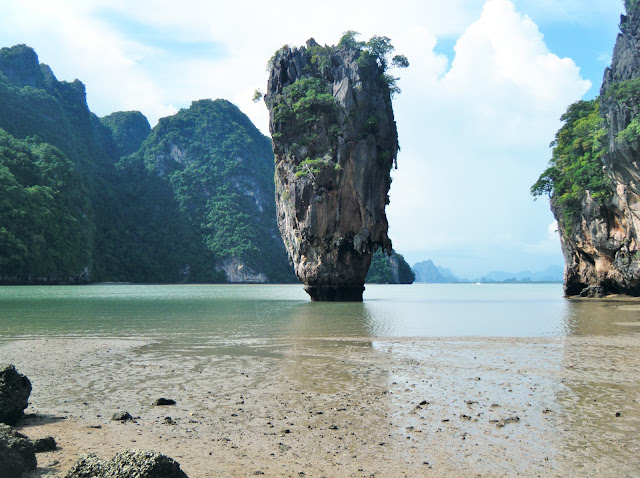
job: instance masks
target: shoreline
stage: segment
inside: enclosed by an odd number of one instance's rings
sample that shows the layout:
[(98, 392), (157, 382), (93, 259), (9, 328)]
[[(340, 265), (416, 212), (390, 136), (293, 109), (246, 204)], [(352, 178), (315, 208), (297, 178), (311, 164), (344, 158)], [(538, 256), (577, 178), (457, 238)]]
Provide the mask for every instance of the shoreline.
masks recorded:
[[(151, 449), (175, 458), (190, 477), (251, 476), (258, 472), (268, 476), (526, 476), (626, 476), (640, 473), (640, 451), (635, 434), (640, 427), (640, 387), (636, 377), (640, 364), (640, 336), (524, 338), (484, 337), (438, 338), (303, 338), (249, 339), (218, 349), (194, 351), (171, 348), (171, 344), (140, 338), (121, 339), (101, 338), (30, 338), (0, 342), (0, 361), (11, 360), (34, 384), (28, 414), (17, 429), (31, 438), (53, 435), (58, 442), (59, 450), (38, 455), (38, 476), (63, 476), (81, 454), (92, 452), (108, 460), (118, 452), (133, 448)], [(126, 410), (137, 420), (123, 423), (110, 420), (113, 413)], [(151, 406), (159, 396), (177, 400), (176, 406)]]

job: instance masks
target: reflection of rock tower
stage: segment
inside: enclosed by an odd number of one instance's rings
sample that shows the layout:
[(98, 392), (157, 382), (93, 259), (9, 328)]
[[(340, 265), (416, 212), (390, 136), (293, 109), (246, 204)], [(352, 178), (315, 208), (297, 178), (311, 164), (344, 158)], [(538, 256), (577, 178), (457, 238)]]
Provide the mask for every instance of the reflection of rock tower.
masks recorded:
[(390, 184), (390, 170), (396, 158), (398, 148), (397, 133), (392, 109), (389, 82), (379, 58), (355, 46), (321, 47), (311, 38), (305, 47), (293, 49), (286, 47), (278, 51), (274, 57), (265, 98), (270, 114), (270, 124), (276, 163), (276, 192), (278, 225), (298, 277), (313, 300), (339, 301), (361, 301), (365, 280), (373, 251), (379, 247), (390, 250), (391, 242), (387, 235), (388, 225), (385, 212)]

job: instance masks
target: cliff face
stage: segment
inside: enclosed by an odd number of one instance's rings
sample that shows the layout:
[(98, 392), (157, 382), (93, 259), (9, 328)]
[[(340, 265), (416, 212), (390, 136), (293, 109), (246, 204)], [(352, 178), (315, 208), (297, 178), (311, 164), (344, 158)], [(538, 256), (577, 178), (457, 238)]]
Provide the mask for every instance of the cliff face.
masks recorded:
[(638, 242), (640, 227), (640, 118), (640, 8), (627, 1), (628, 14), (621, 17), (621, 31), (616, 42), (611, 67), (605, 71), (600, 98), (600, 111), (606, 132), (603, 140), (605, 148), (602, 158), (604, 172), (609, 179), (609, 190), (607, 199), (594, 199), (591, 191), (586, 190), (581, 199), (579, 210), (570, 221), (558, 200), (551, 199), (552, 210), (559, 221), (563, 253), (565, 258), (565, 291), (567, 295), (600, 296), (612, 293), (620, 293), (640, 296), (640, 248)]
[(378, 248), (391, 249), (385, 207), (389, 202), (390, 172), (398, 151), (397, 133), (392, 108), (389, 84), (377, 59), (355, 46), (321, 47), (312, 38), (304, 48), (282, 48), (274, 57), (265, 98), (270, 114), (270, 127), (276, 164), (275, 178), (278, 225), (298, 277), (313, 300), (362, 300), (363, 286), (373, 253)]
[(162, 119), (152, 132), (146, 118), (139, 112), (118, 112), (100, 119), (88, 110), (84, 85), (78, 80), (70, 83), (57, 80), (49, 67), (39, 63), (36, 52), (24, 45), (0, 49), (0, 284), (38, 284), (83, 283), (101, 281), (158, 283), (174, 282), (290, 282), (295, 280), (275, 220), (272, 149), (270, 142), (235, 106), (223, 100), (199, 102), (171, 117)]
[(174, 116), (162, 118), (137, 153), (130, 158), (132, 162), (144, 163), (145, 167), (167, 183), (180, 210), (180, 214), (203, 241), (209, 253), (201, 259), (208, 261), (232, 283), (290, 282), (294, 279), (282, 241), (278, 234), (275, 216), (272, 151), (269, 141), (236, 106), (224, 99), (194, 101), (190, 108), (181, 110)]

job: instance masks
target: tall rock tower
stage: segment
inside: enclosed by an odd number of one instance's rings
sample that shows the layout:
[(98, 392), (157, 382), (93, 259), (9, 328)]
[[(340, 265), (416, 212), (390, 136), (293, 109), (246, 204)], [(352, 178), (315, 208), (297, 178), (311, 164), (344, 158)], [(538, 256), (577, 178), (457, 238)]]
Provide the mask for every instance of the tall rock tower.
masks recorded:
[[(387, 37), (375, 37), (366, 44), (354, 40), (353, 32), (348, 32), (337, 47), (320, 46), (311, 38), (304, 47), (296, 48), (283, 47), (273, 57), (265, 100), (268, 107), (276, 166), (275, 176), (278, 225), (298, 277), (313, 301), (361, 301), (365, 279), (374, 250), (381, 248), (391, 251), (385, 207), (389, 203), (390, 171), (396, 160), (398, 149), (397, 133), (390, 96), (396, 90), (395, 79), (386, 72), (388, 64), (385, 57), (392, 48)], [(400, 66), (408, 66), (405, 57), (395, 57), (392, 61)]]

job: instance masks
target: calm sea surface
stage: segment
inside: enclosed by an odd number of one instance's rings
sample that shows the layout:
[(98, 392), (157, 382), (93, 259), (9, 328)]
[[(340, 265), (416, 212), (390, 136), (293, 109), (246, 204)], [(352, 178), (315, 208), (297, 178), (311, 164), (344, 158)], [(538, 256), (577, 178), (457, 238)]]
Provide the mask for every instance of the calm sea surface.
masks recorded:
[(293, 337), (442, 337), (486, 336), (507, 337), (554, 337), (574, 335), (612, 335), (640, 331), (636, 326), (640, 304), (600, 301), (570, 301), (563, 298), (561, 284), (513, 285), (445, 285), (418, 284), (409, 286), (367, 285), (363, 303), (311, 303), (300, 285), (116, 285), (25, 287), (0, 287), (0, 340), (48, 336), (83, 337), (130, 337), (169, 338), (186, 343), (197, 344), (237, 339)]

